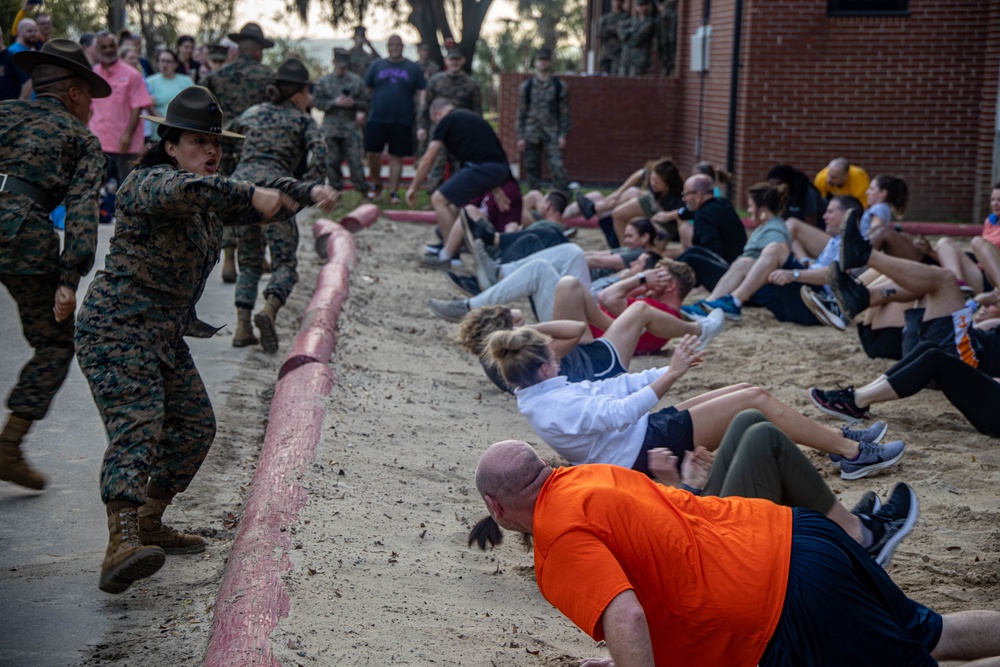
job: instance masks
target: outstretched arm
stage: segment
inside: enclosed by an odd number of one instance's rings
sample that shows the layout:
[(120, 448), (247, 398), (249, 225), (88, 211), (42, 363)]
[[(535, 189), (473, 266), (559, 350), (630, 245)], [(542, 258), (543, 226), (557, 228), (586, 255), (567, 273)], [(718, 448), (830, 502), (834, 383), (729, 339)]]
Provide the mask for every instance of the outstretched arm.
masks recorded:
[(653, 667), (655, 663), (649, 631), (644, 611), (632, 589), (619, 593), (606, 607), (601, 619), (608, 648), (611, 653), (614, 667)]

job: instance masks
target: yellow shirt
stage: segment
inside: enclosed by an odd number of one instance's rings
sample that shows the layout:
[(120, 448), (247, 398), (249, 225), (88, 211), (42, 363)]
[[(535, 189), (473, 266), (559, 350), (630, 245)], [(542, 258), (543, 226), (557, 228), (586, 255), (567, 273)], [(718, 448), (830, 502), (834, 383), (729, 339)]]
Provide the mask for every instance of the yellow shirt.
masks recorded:
[(828, 167), (823, 168), (816, 176), (814, 180), (815, 187), (819, 190), (823, 197), (828, 199), (832, 196), (849, 195), (856, 197), (861, 203), (864, 209), (868, 208), (866, 191), (871, 182), (867, 172), (863, 169), (854, 165), (850, 165), (845, 185), (838, 187), (831, 187), (827, 182)]

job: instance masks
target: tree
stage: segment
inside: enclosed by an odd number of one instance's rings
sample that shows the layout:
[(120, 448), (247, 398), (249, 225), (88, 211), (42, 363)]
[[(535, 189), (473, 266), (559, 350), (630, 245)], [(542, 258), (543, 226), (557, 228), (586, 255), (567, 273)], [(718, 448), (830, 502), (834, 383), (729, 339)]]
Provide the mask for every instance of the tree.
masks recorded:
[[(29, 18), (43, 12), (49, 14), (53, 20), (53, 36), (75, 38), (80, 34), (101, 29), (104, 25), (106, 6), (95, 0), (46, 0), (44, 6), (33, 6), (28, 12)], [(10, 44), (12, 22), (23, 4), (23, 0), (0, 0), (0, 24), (4, 31), (5, 44)]]

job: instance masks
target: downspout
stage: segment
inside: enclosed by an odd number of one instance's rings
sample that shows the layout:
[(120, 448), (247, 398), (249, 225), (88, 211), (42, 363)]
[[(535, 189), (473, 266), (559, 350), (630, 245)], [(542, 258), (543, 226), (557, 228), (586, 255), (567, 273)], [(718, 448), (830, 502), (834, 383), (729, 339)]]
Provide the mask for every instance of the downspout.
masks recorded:
[(699, 72), (699, 92), (698, 115), (698, 125), (695, 142), (695, 162), (701, 161), (704, 106), (704, 102), (706, 79), (708, 72), (704, 65), (707, 60), (707, 51), (709, 39), (705, 32), (710, 22), (711, 10), (711, 0), (704, 0), (703, 11), (703, 15), (701, 25), (702, 31), (701, 52), (702, 71)]
[[(732, 53), (728, 130), (727, 137), (727, 149), (726, 170), (731, 174), (735, 174), (736, 117), (737, 110), (741, 41), (742, 31), (742, 22), (743, 0), (735, 0), (734, 25), (734, 31)], [(728, 197), (732, 200), (733, 188), (732, 180), (727, 186)]]

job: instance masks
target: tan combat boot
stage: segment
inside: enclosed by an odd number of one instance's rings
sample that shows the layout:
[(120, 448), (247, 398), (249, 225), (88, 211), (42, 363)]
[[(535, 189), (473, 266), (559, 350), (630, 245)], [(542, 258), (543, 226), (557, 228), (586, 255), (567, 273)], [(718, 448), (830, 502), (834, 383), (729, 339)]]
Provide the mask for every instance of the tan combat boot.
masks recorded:
[(232, 343), (233, 347), (245, 347), (259, 344), (259, 340), (254, 334), (251, 319), (252, 311), (249, 309), (237, 309), (237, 325), (233, 335)]
[(267, 297), (264, 308), (259, 313), (254, 316), (254, 323), (260, 332), (260, 338), (262, 347), (265, 352), (274, 353), (278, 351), (278, 339), (275, 326), (276, 314), (283, 304), (277, 296), (273, 294)]
[(99, 587), (101, 591), (112, 594), (122, 593), (136, 580), (150, 576), (160, 569), (165, 561), (166, 555), (163, 549), (157, 546), (143, 546), (139, 537), (137, 506), (115, 501), (108, 504), (108, 518), (109, 540), (107, 549), (101, 569)]
[(236, 282), (238, 276), (235, 258), (235, 247), (223, 247), (223, 256), (222, 279), (224, 283), (232, 284)]
[(156, 499), (147, 497), (146, 503), (138, 509), (138, 523), (140, 540), (143, 545), (159, 547), (168, 554), (191, 554), (205, 551), (207, 543), (205, 539), (196, 535), (181, 533), (170, 526), (162, 523), (162, 516), (167, 506), (171, 504), (171, 499)]
[(33, 421), (10, 415), (0, 435), (0, 480), (7, 481), (35, 490), (42, 490), (46, 483), (46, 478), (32, 468), (24, 458), (21, 449), (21, 443)]

